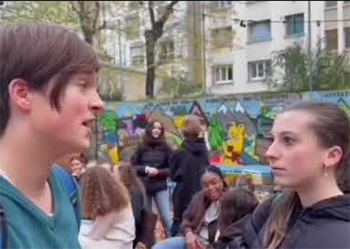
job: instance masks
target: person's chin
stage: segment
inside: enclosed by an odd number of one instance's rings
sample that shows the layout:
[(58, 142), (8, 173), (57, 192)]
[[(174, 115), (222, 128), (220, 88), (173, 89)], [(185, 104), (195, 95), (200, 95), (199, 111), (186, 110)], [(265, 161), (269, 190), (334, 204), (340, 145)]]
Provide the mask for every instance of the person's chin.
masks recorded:
[(219, 195), (217, 194), (212, 194), (214, 195), (210, 195), (210, 199), (213, 201), (217, 201), (219, 199)]
[(77, 144), (75, 151), (78, 152), (83, 153), (87, 152), (90, 148), (91, 144), (91, 139), (84, 138), (86, 139), (82, 140), (81, 141), (79, 144)]
[(275, 183), (281, 187), (286, 187), (284, 188), (293, 187), (291, 183), (287, 181), (287, 180), (280, 177), (275, 177)]

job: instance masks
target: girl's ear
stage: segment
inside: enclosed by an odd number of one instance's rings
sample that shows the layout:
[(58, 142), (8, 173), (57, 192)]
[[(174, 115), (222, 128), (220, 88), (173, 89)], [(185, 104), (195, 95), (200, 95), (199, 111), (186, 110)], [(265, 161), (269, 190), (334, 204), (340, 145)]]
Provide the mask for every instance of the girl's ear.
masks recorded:
[(337, 165), (341, 160), (343, 156), (343, 152), (341, 148), (338, 146), (334, 146), (329, 149), (328, 150), (325, 155), (324, 160), (323, 158), (324, 167), (328, 168), (329, 167), (333, 167)]

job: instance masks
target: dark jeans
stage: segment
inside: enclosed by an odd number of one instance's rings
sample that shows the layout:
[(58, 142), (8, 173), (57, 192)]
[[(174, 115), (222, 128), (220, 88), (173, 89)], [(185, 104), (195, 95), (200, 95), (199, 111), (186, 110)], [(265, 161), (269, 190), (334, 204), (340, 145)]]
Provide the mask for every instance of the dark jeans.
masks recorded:
[(170, 232), (172, 237), (177, 236), (179, 234), (180, 230), (181, 220), (177, 219), (173, 219), (173, 224), (172, 224)]

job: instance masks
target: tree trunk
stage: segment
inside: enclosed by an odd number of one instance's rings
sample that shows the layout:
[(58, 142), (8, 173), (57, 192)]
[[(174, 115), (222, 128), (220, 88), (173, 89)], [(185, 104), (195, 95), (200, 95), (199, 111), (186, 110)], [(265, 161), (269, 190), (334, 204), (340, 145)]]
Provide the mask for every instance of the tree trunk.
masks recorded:
[(150, 98), (154, 98), (154, 91), (155, 71), (155, 51), (156, 39), (154, 34), (151, 30), (147, 30), (145, 33), (146, 43), (146, 54), (147, 52), (146, 61), (147, 68), (146, 87), (146, 96)]
[(95, 45), (93, 43), (94, 39), (94, 35), (90, 33), (82, 31), (84, 32), (84, 40), (91, 45)]

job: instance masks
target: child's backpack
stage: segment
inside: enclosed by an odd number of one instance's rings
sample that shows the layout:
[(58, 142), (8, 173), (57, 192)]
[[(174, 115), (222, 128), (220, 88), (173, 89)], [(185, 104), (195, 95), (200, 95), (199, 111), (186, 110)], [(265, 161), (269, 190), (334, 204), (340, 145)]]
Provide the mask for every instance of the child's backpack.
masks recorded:
[[(78, 191), (79, 193), (79, 189), (77, 181), (64, 169), (62, 167), (54, 166), (53, 168), (54, 172), (56, 175), (64, 185), (69, 195), (69, 197), (71, 201), (74, 208), (76, 219), (78, 226), (79, 229), (80, 227), (80, 213), (78, 204), (79, 202), (78, 197), (79, 199)], [(7, 247), (7, 231), (5, 221), (6, 223), (5, 212), (5, 211), (1, 203), (1, 196), (0, 199), (0, 249), (6, 249)]]

